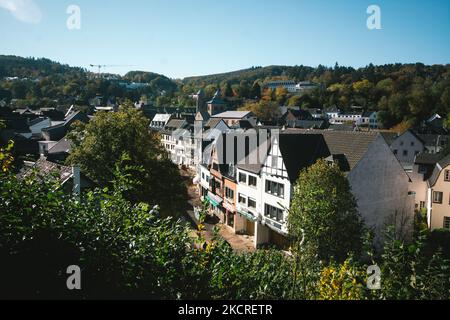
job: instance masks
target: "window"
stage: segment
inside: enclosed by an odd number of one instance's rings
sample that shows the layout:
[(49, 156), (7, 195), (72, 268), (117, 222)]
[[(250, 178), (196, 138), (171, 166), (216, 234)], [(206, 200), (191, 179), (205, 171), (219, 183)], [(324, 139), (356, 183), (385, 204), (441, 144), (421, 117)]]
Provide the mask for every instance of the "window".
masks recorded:
[(450, 170), (445, 170), (444, 175), (444, 180), (446, 181), (450, 181)]
[(393, 150), (394, 155), (397, 155), (398, 154), (398, 150), (396, 149)]
[(444, 217), (443, 226), (443, 228), (450, 229), (450, 217)]
[(403, 156), (407, 156), (408, 154), (408, 150), (403, 150)]
[(283, 210), (272, 206), (267, 204), (265, 204), (265, 216), (280, 222), (284, 221), (283, 220)]
[(420, 209), (426, 208), (425, 207), (425, 201), (420, 201)]
[(400, 146), (403, 146), (404, 144), (404, 142), (402, 140), (400, 143)]
[(246, 205), (247, 202), (245, 197), (241, 194), (239, 192), (238, 197), (238, 201), (241, 205), (242, 204)]
[(250, 176), (249, 174), (249, 183), (248, 181), (249, 186), (256, 187), (257, 187), (257, 178), (254, 176)]
[(246, 174), (240, 173), (239, 174), (239, 182), (243, 183), (247, 183)]
[(433, 203), (435, 203), (442, 204), (443, 194), (442, 192), (434, 191), (433, 192)]
[(409, 144), (412, 146), (414, 146), (414, 142), (413, 141)]
[(234, 191), (231, 189), (227, 187), (226, 186), (225, 191), (226, 198), (230, 199), (234, 199)]
[(203, 171), (202, 173), (202, 179), (204, 180), (205, 179), (205, 175)]
[(251, 198), (248, 198), (248, 207), (254, 209), (256, 209), (256, 200)]
[(266, 180), (266, 187), (265, 189), (266, 193), (271, 194), (277, 196), (281, 198), (284, 198), (284, 185), (279, 183), (268, 180)]

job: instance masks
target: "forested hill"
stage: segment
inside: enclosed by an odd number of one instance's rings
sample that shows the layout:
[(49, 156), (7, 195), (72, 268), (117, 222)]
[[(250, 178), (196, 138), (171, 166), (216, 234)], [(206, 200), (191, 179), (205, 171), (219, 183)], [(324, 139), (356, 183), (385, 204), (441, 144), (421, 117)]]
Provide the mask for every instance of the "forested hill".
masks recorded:
[[(251, 82), (267, 78), (280, 77), (284, 75), (288, 76), (288, 74), (292, 67), (284, 66), (268, 66), (266, 67), (253, 67), (246, 69), (223, 73), (200, 76), (187, 77), (182, 80), (183, 83), (188, 84), (193, 84), (197, 85), (204, 84), (214, 84), (221, 83), (225, 81), (230, 82), (230, 84), (239, 83), (242, 79)], [(308, 69), (313, 70), (313, 67)]]
[(4, 55), (0, 55), (0, 78), (5, 77), (34, 78), (58, 74), (77, 73), (82, 73), (86, 71), (78, 67), (72, 67), (55, 62), (45, 58), (25, 58), (16, 56)]

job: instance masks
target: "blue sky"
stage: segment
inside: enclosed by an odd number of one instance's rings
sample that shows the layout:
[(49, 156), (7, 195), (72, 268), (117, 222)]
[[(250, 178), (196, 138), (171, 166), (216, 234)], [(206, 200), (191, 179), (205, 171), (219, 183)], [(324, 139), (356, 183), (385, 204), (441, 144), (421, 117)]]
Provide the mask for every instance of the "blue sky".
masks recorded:
[[(370, 63), (379, 64), (401, 62), (422, 62), (428, 64), (450, 63), (450, 0), (444, 0), (276, 0), (107, 0), (0, 0), (0, 54), (12, 54), (22, 56), (46, 57), (64, 63), (88, 68), (90, 64), (115, 65), (104, 71), (122, 74), (129, 70), (143, 70), (161, 73), (173, 78), (231, 71), (253, 66), (280, 65), (333, 65), (337, 61), (340, 65), (363, 66)], [(373, 3), (381, 8), (382, 30), (370, 30), (366, 27), (367, 7)], [(66, 27), (67, 7), (73, 4), (81, 8), (81, 30), (71, 30)]]

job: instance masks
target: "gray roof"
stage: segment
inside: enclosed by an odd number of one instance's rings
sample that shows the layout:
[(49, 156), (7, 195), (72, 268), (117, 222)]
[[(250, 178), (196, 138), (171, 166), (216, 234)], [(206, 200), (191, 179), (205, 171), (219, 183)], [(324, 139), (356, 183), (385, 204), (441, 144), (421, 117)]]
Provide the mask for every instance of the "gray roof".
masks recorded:
[(322, 134), (332, 155), (344, 155), (348, 163), (350, 171), (352, 170), (361, 159), (367, 151), (370, 145), (376, 140), (379, 135), (378, 132), (371, 131), (367, 132), (353, 131), (343, 131), (321, 130), (286, 129), (285, 133), (296, 133), (300, 132), (306, 134)]
[(71, 147), (71, 141), (64, 137), (64, 138), (59, 141), (51, 148), (48, 151), (49, 154), (66, 153), (70, 153)]
[(18, 174), (18, 179), (23, 179), (31, 175), (35, 169), (37, 172), (43, 176), (46, 176), (50, 174), (58, 174), (61, 182), (65, 181), (72, 176), (72, 169), (71, 167), (59, 165), (55, 163), (48, 161), (44, 158), (40, 158), (40, 159), (36, 161), (34, 165), (30, 168), (24, 169)]
[(233, 119), (241, 119), (246, 117), (252, 115), (251, 111), (228, 111), (218, 114), (212, 116), (212, 118), (216, 118)]
[(220, 90), (217, 90), (212, 100), (208, 101), (207, 104), (222, 105), (227, 104), (221, 98), (221, 94)]
[(161, 131), (161, 133), (170, 134), (174, 131), (178, 129), (182, 129), (187, 123), (186, 120), (182, 119), (171, 119)]
[(437, 153), (433, 154), (424, 152), (420, 152), (415, 158), (414, 164), (427, 164), (429, 165), (438, 163), (439, 160), (442, 159), (442, 155)]
[(450, 155), (448, 155), (442, 159), (437, 163), (429, 180), (428, 181), (430, 187), (434, 186), (437, 181), (442, 170), (448, 166), (449, 164), (450, 166)]
[(415, 134), (424, 144), (426, 146), (434, 146), (440, 142), (442, 138), (447, 139), (447, 137), (445, 136), (434, 134)]

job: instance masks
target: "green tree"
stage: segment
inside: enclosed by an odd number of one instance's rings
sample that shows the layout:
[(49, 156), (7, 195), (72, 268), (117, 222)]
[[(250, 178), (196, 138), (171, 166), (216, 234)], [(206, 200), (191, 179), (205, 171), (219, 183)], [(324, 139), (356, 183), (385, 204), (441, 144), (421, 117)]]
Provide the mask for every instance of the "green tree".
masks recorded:
[(310, 247), (313, 253), (323, 260), (329, 260), (333, 258), (340, 262), (344, 260), (352, 253), (359, 255), (362, 247), (363, 226), (361, 217), (357, 210), (356, 200), (352, 194), (348, 180), (336, 165), (331, 165), (320, 159), (317, 163), (302, 171), (294, 188), (294, 192), (288, 218), (289, 232), (297, 243), (304, 236), (304, 245)]
[(261, 88), (258, 82), (256, 81), (254, 82), (249, 95), (249, 98), (254, 99), (260, 99), (261, 97)]
[(158, 204), (161, 208), (163, 214), (180, 215), (183, 211), (186, 198), (186, 189), (176, 166), (171, 162), (162, 146), (158, 134), (149, 131), (149, 122), (142, 112), (126, 104), (116, 113), (99, 113), (87, 124), (78, 124), (68, 136), (74, 145), (71, 153), (67, 160), (68, 164), (75, 164), (80, 166), (82, 171), (90, 178), (101, 186), (109, 186), (114, 179), (114, 175), (117, 165), (131, 168), (130, 173), (133, 179), (139, 182), (139, 186), (134, 191), (129, 193), (130, 200), (141, 201)]
[(252, 103), (248, 103), (238, 109), (240, 110), (251, 111), (258, 119), (262, 121), (269, 122), (275, 121), (279, 117), (280, 113), (279, 107), (276, 102), (268, 101), (261, 100), (260, 102)]

